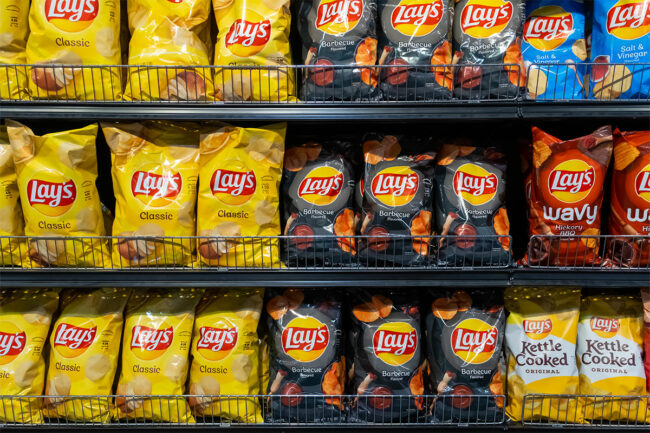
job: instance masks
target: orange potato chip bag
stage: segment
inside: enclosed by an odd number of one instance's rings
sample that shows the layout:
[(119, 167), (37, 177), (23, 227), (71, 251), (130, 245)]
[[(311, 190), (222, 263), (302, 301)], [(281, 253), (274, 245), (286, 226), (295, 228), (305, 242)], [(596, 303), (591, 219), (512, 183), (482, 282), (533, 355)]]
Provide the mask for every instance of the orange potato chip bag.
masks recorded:
[(0, 0), (0, 43), (0, 99), (6, 99), (13, 100), (26, 98), (26, 92), (27, 78), (24, 67), (5, 67), (5, 65), (26, 64), (26, 56), (25, 52), (28, 28), (29, 0)]

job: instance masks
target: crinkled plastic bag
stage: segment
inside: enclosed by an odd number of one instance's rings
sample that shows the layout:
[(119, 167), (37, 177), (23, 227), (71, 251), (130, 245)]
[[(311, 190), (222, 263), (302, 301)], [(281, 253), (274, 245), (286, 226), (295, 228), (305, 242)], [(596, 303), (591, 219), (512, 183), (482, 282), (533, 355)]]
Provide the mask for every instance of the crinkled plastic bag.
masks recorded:
[(9, 67), (5, 65), (26, 64), (26, 56), (25, 52), (28, 30), (29, 0), (0, 0), (0, 34), (0, 99), (18, 100), (26, 98), (27, 75), (24, 67)]

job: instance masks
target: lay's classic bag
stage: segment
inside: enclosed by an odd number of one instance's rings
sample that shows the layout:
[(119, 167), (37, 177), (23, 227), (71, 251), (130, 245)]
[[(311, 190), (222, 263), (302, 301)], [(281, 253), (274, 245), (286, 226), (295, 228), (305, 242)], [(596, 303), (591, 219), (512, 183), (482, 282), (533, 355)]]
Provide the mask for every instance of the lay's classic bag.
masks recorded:
[[(131, 290), (106, 288), (88, 291), (69, 290), (61, 294), (62, 311), (54, 325), (49, 339), (50, 345), (50, 356), (45, 395), (43, 411), (45, 416), (51, 418), (58, 417), (77, 422), (110, 422), (110, 396), (113, 387), (122, 335), (123, 311)], [(82, 395), (94, 397), (84, 398), (77, 397)]]
[(25, 52), (28, 30), (29, 0), (0, 0), (0, 7), (0, 49), (0, 99), (18, 100), (26, 98), (26, 92), (27, 78), (24, 67), (9, 67), (4, 65), (26, 64), (26, 56)]
[(558, 289), (551, 291), (545, 288), (512, 287), (507, 289), (504, 296), (506, 309), (510, 312), (506, 322), (506, 345), (508, 357), (508, 367), (507, 384), (508, 395), (506, 413), (513, 421), (546, 419), (571, 423), (581, 423), (583, 414), (577, 411), (577, 399), (564, 399), (556, 397), (539, 398), (529, 398), (523, 406), (524, 395), (555, 394), (576, 395), (579, 389), (578, 369), (576, 363), (576, 345), (580, 303), (580, 289)]
[(254, 69), (216, 69), (215, 74), (215, 85), (219, 91), (217, 96), (224, 100), (280, 102), (285, 102), (295, 99), (295, 87), (293, 70), (286, 67), (292, 64), (289, 42), (289, 33), (291, 25), (291, 16), (288, 0), (265, 0), (254, 2), (243, 0), (231, 0), (227, 2), (220, 0), (214, 0), (214, 9), (219, 31), (215, 49), (215, 65), (243, 66)]
[(102, 267), (109, 264), (105, 239), (91, 238), (106, 235), (99, 195), (95, 183), (97, 176), (97, 166), (95, 142), (98, 125), (94, 124), (79, 129), (52, 133), (37, 137), (30, 128), (13, 121), (7, 121), (7, 129), (13, 152), (22, 206), (25, 219), (25, 235), (30, 236), (42, 236), (46, 239), (29, 239), (29, 254), (32, 265), (53, 266)]
[(528, 96), (534, 99), (584, 99), (584, 78), (586, 74), (586, 67), (584, 63), (587, 59), (585, 35), (585, 7), (582, 0), (534, 0), (526, 2), (526, 19), (523, 32), (522, 55), (528, 74), (527, 80)]
[(2, 346), (0, 355), (0, 423), (18, 423), (37, 424), (42, 422), (40, 407), (43, 400), (29, 397), (42, 395), (45, 378), (45, 362), (43, 358), (43, 351), (53, 315), (58, 305), (58, 292), (52, 289), (0, 290), (0, 339)]
[(121, 54), (119, 33), (120, 29), (120, 2), (112, 0), (81, 0), (74, 2), (63, 0), (32, 0), (29, 18), (30, 35), (27, 42), (26, 57), (27, 63), (40, 65), (31, 69), (29, 77), (29, 90), (33, 99), (75, 99), (91, 101), (119, 100), (121, 96), (121, 73), (117, 67), (86, 68), (64, 67), (60, 65), (119, 65), (121, 61)]
[[(201, 263), (213, 266), (240, 267), (280, 267), (278, 239), (269, 238), (280, 235), (279, 189), (282, 172), (286, 124), (280, 123), (260, 128), (248, 128), (225, 126), (213, 132), (201, 135), (201, 147), (199, 184), (197, 212), (198, 216), (199, 256)], [(265, 237), (267, 238), (240, 239), (243, 237)]]

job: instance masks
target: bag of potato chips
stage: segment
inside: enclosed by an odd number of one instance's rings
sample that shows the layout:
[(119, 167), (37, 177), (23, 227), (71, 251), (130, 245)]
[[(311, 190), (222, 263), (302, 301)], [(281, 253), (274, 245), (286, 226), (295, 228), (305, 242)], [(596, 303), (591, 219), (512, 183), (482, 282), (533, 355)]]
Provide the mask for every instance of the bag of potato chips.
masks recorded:
[(26, 63), (26, 56), (25, 52), (28, 28), (29, 0), (0, 0), (0, 34), (0, 99), (18, 100), (26, 98), (26, 86), (27, 82), (26, 71), (24, 67), (4, 66)]
[(13, 152), (22, 206), (25, 219), (25, 235), (30, 236), (41, 236), (46, 238), (29, 240), (29, 254), (33, 265), (48, 266), (60, 266), (101, 267), (108, 263), (106, 243), (104, 239), (94, 238), (62, 238), (74, 237), (105, 236), (105, 230), (100, 201), (96, 186), (97, 170), (95, 141), (97, 132), (97, 123), (83, 128), (37, 136), (29, 128), (14, 121), (7, 121), (7, 129)]
[(58, 305), (58, 292), (52, 289), (31, 290), (0, 290), (0, 396), (0, 423), (18, 423), (37, 424), (42, 422), (40, 407), (42, 402), (40, 398), (28, 397), (42, 395), (45, 378), (45, 364), (42, 354), (53, 315)]
[(646, 287), (641, 289), (641, 295), (643, 303), (644, 325), (644, 349), (645, 355), (644, 364), (647, 383), (647, 389), (650, 389), (650, 287)]
[(115, 220), (113, 224), (112, 236), (144, 236), (152, 239), (124, 238), (113, 245), (113, 264), (120, 267), (155, 265), (188, 265), (192, 262), (195, 243), (188, 239), (169, 239), (169, 237), (187, 237), (195, 235), (195, 217), (196, 188), (199, 170), (199, 132), (190, 125), (182, 126), (159, 122), (146, 122), (127, 124), (102, 124), (103, 131), (112, 153), (113, 188), (116, 196)]
[[(123, 311), (131, 290), (106, 288), (89, 291), (70, 290), (61, 294), (62, 311), (54, 326), (49, 338), (50, 346), (50, 356), (45, 395), (43, 411), (46, 417), (61, 418), (77, 422), (110, 422), (110, 401), (108, 396), (111, 392), (117, 367), (123, 321)], [(84, 399), (74, 396), (93, 396)]]
[[(217, 69), (215, 73), (215, 84), (218, 90), (217, 96), (225, 100), (249, 100), (273, 102), (286, 102), (294, 99), (295, 89), (293, 70), (286, 66), (292, 64), (289, 42), (289, 36), (291, 17), (288, 0), (264, 0), (257, 2), (250, 2), (243, 0), (214, 0), (214, 10), (219, 31), (215, 51), (215, 65), (246, 66), (254, 68), (241, 70), (233, 69)], [(276, 66), (280, 68), (255, 68), (257, 66)]]
[(510, 312), (506, 324), (506, 347), (508, 355), (508, 373), (507, 378), (508, 402), (506, 413), (513, 421), (546, 419), (557, 422), (578, 423), (582, 422), (582, 413), (578, 412), (576, 399), (549, 397), (528, 398), (524, 407), (524, 396), (528, 394), (577, 395), (579, 382), (576, 361), (576, 344), (580, 302), (580, 289), (561, 289), (550, 291), (544, 288), (512, 287), (507, 289), (504, 296), (506, 308)]
[(253, 289), (222, 289), (205, 295), (197, 309), (191, 352), (193, 357), (190, 374), (189, 387), (189, 394), (197, 396), (189, 398), (189, 403), (196, 417), (212, 417), (242, 422), (247, 424), (263, 422), (260, 410), (259, 400), (255, 398), (220, 398), (219, 395), (240, 396), (260, 394), (260, 350), (257, 330), (263, 303), (264, 289)]
[(175, 288), (176, 289), (152, 289), (132, 293), (127, 305), (121, 361), (122, 369), (116, 394), (117, 417), (120, 418), (179, 423), (195, 422), (183, 397), (172, 398), (151, 398), (143, 396), (168, 395), (184, 395), (195, 309), (203, 294), (203, 290)]
[[(111, 0), (82, 0), (72, 3), (66, 0), (32, 0), (29, 18), (30, 34), (27, 43), (26, 55), (27, 63), (40, 65), (30, 69), (29, 90), (33, 99), (75, 99), (91, 101), (119, 100), (121, 96), (121, 74), (119, 68), (110, 66), (121, 64), (120, 33), (120, 2)], [(110, 67), (83, 68), (77, 67), (65, 67), (61, 65), (101, 65)]]
[(279, 208), (279, 188), (282, 172), (286, 124), (280, 123), (261, 128), (223, 127), (211, 133), (201, 135), (200, 177), (198, 199), (198, 217), (199, 253), (201, 263), (213, 266), (240, 267), (280, 267), (278, 239), (266, 238), (241, 240), (242, 236), (272, 237), (281, 235)]

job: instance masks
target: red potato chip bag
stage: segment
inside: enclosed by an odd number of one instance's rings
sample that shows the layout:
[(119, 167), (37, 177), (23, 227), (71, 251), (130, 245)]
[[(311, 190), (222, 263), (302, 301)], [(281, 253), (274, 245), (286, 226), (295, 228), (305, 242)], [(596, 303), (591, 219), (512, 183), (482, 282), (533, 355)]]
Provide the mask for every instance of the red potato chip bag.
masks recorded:
[[(533, 158), (529, 182), (527, 186), (529, 231), (531, 235), (559, 235), (563, 238), (541, 237), (532, 238), (527, 256), (523, 262), (531, 265), (556, 266), (583, 266), (597, 262), (600, 228), (600, 214), (603, 197), (603, 186), (612, 150), (611, 126), (605, 126), (586, 136), (563, 141), (533, 126)], [(587, 236), (581, 238), (574, 236)]]

